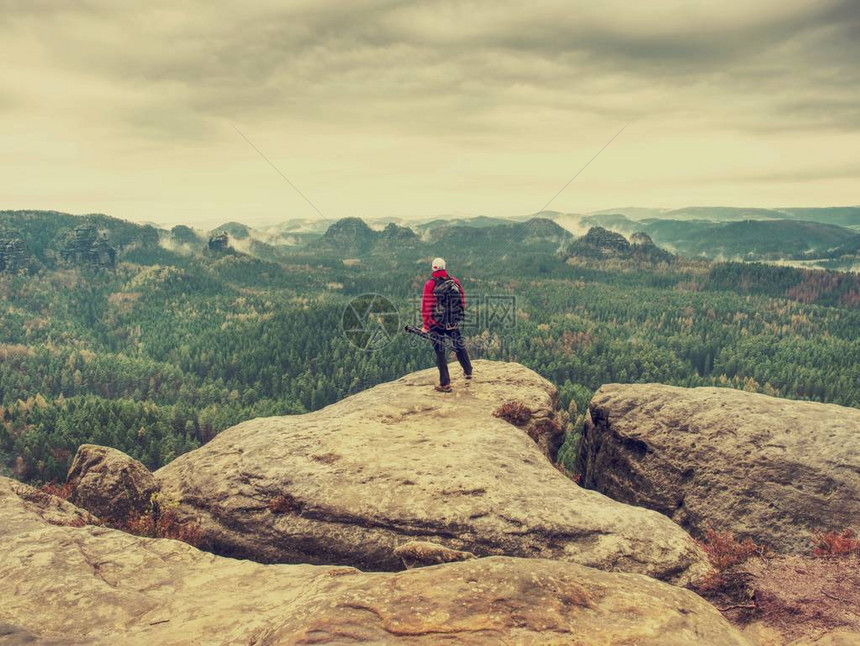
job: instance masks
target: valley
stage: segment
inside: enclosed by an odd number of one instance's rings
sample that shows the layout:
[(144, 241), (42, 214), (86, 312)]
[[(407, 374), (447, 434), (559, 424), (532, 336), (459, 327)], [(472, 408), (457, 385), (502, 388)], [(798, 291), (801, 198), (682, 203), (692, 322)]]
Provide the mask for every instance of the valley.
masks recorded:
[[(549, 217), (507, 222), (481, 220), (411, 227), (392, 221), (376, 229), (355, 217), (311, 233), (285, 230), (309, 228), (306, 222), (286, 224), (264, 240), (252, 229), (236, 223), (206, 233), (179, 226), (169, 231), (104, 216), (75, 217), (58, 212), (0, 212), (0, 227), (15, 241), (15, 271), (0, 272), (0, 407), (0, 471), (32, 483), (63, 479), (78, 444), (90, 442), (116, 447), (155, 469), (212, 439), (220, 430), (254, 417), (312, 411), (387, 380), (433, 364), (432, 352), (420, 339), (399, 333), (373, 353), (352, 344), (343, 331), (342, 312), (360, 294), (377, 293), (392, 301), (402, 324), (418, 322), (418, 297), (430, 257), (444, 253), (454, 274), (462, 278), (473, 315), (463, 326), (474, 357), (521, 362), (551, 380), (570, 419), (570, 435), (559, 456), (571, 470), (585, 408), (593, 392), (606, 383), (658, 382), (680, 386), (713, 386), (860, 407), (860, 277), (852, 273), (690, 258), (667, 251), (654, 234), (622, 237), (601, 228), (579, 237)], [(64, 255), (71, 233), (85, 224), (98, 234), (84, 251)], [(224, 230), (228, 246), (211, 251), (208, 238)]]

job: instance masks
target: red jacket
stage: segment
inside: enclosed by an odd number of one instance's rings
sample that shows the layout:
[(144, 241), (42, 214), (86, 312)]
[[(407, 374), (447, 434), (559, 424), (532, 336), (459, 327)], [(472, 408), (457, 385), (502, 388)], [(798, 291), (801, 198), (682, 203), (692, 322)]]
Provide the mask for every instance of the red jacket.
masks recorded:
[[(421, 313), (424, 326), (428, 328), (432, 327), (437, 324), (432, 317), (433, 311), (436, 304), (436, 300), (434, 290), (436, 284), (434, 279), (438, 277), (448, 278), (447, 270), (441, 269), (432, 273), (433, 278), (427, 281), (424, 286), (421, 307)], [(460, 289), (463, 310), (465, 311), (466, 305), (465, 295), (462, 286), (457, 278), (451, 277)]]

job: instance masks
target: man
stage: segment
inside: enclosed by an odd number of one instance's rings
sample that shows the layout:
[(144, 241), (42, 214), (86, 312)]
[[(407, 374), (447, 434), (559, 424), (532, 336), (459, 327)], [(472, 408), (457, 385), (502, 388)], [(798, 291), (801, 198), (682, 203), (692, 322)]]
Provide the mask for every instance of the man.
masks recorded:
[(427, 333), (432, 337), (436, 360), (440, 375), (440, 382), (434, 389), (440, 392), (451, 392), (450, 379), (447, 362), (445, 342), (446, 336), (451, 338), (455, 353), (467, 379), (472, 379), (472, 369), (471, 362), (458, 326), (463, 317), (466, 305), (465, 294), (459, 281), (447, 273), (445, 259), (437, 258), (432, 261), (432, 278), (425, 283), (423, 291), (421, 310), (423, 322), (422, 332)]

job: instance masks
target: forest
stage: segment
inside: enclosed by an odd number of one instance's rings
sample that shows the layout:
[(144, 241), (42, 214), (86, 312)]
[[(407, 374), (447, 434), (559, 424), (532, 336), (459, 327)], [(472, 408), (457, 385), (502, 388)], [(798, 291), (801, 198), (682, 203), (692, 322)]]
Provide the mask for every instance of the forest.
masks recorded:
[(558, 236), (550, 231), (547, 244), (515, 245), (509, 237), (521, 232), (488, 228), (489, 242), (435, 247), (367, 244), (350, 257), (325, 244), (282, 251), (276, 261), (236, 252), (182, 254), (166, 249), (153, 228), (119, 224), (116, 267), (65, 264), (50, 248), (76, 221), (48, 220), (7, 218), (5, 225), (22, 233), (35, 260), (29, 272), (0, 273), (0, 472), (34, 483), (63, 479), (78, 445), (89, 442), (117, 447), (154, 469), (211, 439), (217, 432), (248, 418), (309, 412), (379, 383), (434, 365), (432, 352), (422, 339), (401, 333), (373, 351), (354, 345), (342, 329), (344, 309), (355, 296), (376, 292), (392, 302), (399, 313), (399, 326), (418, 321), (418, 296), (433, 255), (443, 255), (466, 289), (470, 314), (463, 328), (474, 357), (519, 361), (555, 382), (570, 420), (570, 438), (560, 457), (569, 460), (582, 415), (595, 388), (610, 382), (660, 382), (674, 385), (731, 387), (783, 397), (860, 407), (860, 287), (857, 274), (806, 270), (753, 263), (717, 263), (660, 256), (600, 257), (559, 252)]

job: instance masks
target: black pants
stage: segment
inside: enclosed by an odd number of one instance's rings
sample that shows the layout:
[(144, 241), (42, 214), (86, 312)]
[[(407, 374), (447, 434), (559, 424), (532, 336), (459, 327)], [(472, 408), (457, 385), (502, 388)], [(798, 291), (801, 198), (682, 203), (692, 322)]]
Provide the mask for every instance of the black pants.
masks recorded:
[(469, 356), (459, 329), (455, 328), (450, 330), (438, 327), (434, 327), (430, 329), (430, 333), (433, 338), (433, 345), (436, 356), (436, 360), (440, 375), (440, 384), (443, 386), (450, 384), (450, 378), (447, 361), (447, 353), (445, 339), (446, 335), (451, 338), (454, 351), (463, 370), (466, 375), (472, 374), (472, 368)]

